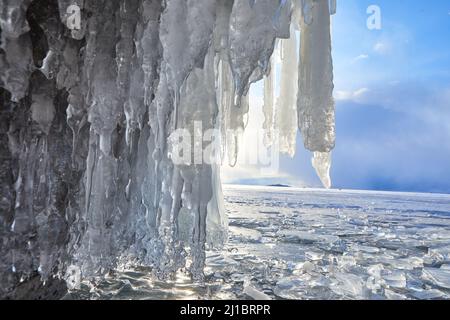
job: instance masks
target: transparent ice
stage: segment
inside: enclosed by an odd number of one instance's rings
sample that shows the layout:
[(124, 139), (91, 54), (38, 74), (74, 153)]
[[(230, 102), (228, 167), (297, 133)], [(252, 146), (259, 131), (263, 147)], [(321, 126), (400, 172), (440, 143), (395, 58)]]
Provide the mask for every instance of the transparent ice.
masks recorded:
[(269, 187), (235, 186), (225, 185), (224, 189), (226, 211), (229, 216), (229, 240), (222, 251), (208, 250), (205, 269), (206, 283), (190, 285), (184, 273), (178, 273), (174, 281), (167, 283), (150, 278), (145, 269), (134, 269), (119, 273), (102, 282), (99, 289), (89, 292), (89, 286), (85, 285), (65, 298), (93, 298), (122, 299), (138, 297), (144, 299), (175, 298), (207, 299), (214, 298), (251, 299), (450, 299), (450, 262), (447, 255), (450, 242), (450, 195), (324, 190)]
[[(72, 270), (81, 279), (94, 280), (114, 270), (131, 266), (151, 267), (153, 276), (159, 279), (171, 279), (183, 268), (194, 280), (203, 281), (207, 249), (223, 246), (227, 237), (227, 220), (223, 206), (219, 165), (206, 163), (182, 164), (174, 163), (171, 151), (176, 143), (169, 138), (176, 129), (184, 128), (194, 135), (199, 134), (193, 123), (200, 122), (203, 129), (217, 129), (221, 131), (222, 156), (227, 153), (231, 163), (235, 162), (239, 148), (236, 131), (245, 129), (250, 85), (262, 79), (266, 81), (265, 126), (269, 146), (275, 132), (280, 132), (281, 151), (293, 156), (295, 151), (295, 137), (298, 125), (307, 149), (313, 152), (313, 165), (326, 188), (331, 186), (329, 174), (334, 137), (333, 73), (331, 55), (330, 14), (335, 12), (335, 1), (323, 0), (58, 0), (1, 0), (0, 5), (0, 95), (1, 99), (0, 216), (0, 296), (13, 296), (20, 282), (39, 278), (43, 282), (60, 277), (72, 281)], [(280, 237), (321, 243), (324, 239), (280, 232)], [(279, 96), (274, 93), (275, 65), (281, 63)], [(258, 243), (260, 235), (241, 229), (242, 238), (249, 235)], [(79, 26), (71, 22), (74, 14), (79, 14)], [(297, 31), (300, 31), (300, 45), (297, 49)], [(231, 129), (235, 134), (224, 134)]]

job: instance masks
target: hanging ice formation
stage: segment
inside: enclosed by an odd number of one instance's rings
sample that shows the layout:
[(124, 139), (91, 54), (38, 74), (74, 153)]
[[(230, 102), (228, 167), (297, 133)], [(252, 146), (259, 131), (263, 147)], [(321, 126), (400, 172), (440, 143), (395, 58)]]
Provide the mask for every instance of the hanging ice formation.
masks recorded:
[[(48, 281), (55, 278), (68, 278), (78, 270), (82, 277), (97, 276), (126, 263), (152, 266), (157, 276), (167, 278), (186, 265), (195, 279), (202, 279), (206, 246), (219, 246), (226, 238), (226, 219), (222, 209), (219, 167), (211, 164), (181, 165), (173, 163), (170, 152), (175, 142), (168, 138), (176, 128), (185, 128), (193, 135), (197, 134), (194, 122), (200, 122), (203, 129), (216, 128), (221, 131), (222, 155), (226, 149), (231, 163), (235, 162), (238, 150), (236, 135), (226, 132), (245, 128), (244, 117), (248, 111), (248, 93), (250, 84), (264, 78), (266, 86), (264, 108), (268, 146), (277, 130), (280, 134), (281, 151), (293, 156), (295, 151), (296, 127), (300, 128), (306, 148), (313, 152), (313, 164), (325, 186), (329, 187), (330, 153), (334, 146), (334, 115), (330, 29), (330, 15), (335, 9), (335, 1), (322, 0), (1, 0), (0, 5), (1, 46), (0, 51), (0, 296), (12, 295), (19, 284), (37, 278)], [(280, 95), (275, 97), (274, 72), (277, 59), (273, 53), (277, 41), (281, 58)], [(295, 30), (300, 30), (300, 50), (297, 49)]]

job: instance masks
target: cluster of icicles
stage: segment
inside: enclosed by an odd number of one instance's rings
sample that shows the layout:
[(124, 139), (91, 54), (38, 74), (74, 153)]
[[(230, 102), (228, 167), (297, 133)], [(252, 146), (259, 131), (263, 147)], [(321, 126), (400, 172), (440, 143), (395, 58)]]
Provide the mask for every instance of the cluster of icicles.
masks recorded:
[[(6, 291), (38, 270), (43, 279), (80, 270), (83, 279), (100, 275), (111, 269), (128, 264), (151, 266), (158, 277), (167, 277), (185, 267), (197, 281), (202, 279), (206, 247), (220, 245), (226, 238), (226, 218), (223, 211), (219, 166), (212, 164), (175, 165), (170, 156), (168, 138), (177, 127), (192, 130), (194, 121), (201, 121), (204, 129), (215, 128), (223, 132), (221, 144), (231, 162), (237, 158), (237, 138), (224, 133), (245, 127), (244, 120), (249, 108), (248, 95), (250, 84), (264, 78), (264, 106), (266, 142), (270, 146), (274, 132), (279, 131), (280, 151), (294, 156), (297, 128), (300, 128), (305, 147), (313, 153), (313, 164), (325, 186), (329, 187), (330, 152), (334, 146), (334, 112), (330, 25), (330, 15), (335, 12), (336, 2), (331, 0), (1, 0), (0, 5), (1, 48), (0, 53), (0, 87), (4, 87), (2, 113), (2, 168), (10, 168), (10, 174), (2, 177), (0, 187), (2, 191), (0, 229), (0, 284)], [(68, 29), (69, 5), (80, 7), (81, 29)], [(275, 96), (275, 69), (280, 66), (279, 95)]]

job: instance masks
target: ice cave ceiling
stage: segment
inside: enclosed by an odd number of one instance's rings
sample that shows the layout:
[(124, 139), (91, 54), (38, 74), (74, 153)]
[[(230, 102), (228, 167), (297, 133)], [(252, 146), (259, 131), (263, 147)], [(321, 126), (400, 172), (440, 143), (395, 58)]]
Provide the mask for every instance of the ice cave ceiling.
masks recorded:
[[(71, 286), (71, 273), (77, 271), (84, 278), (102, 275), (112, 268), (129, 264), (152, 266), (156, 276), (166, 278), (185, 265), (195, 280), (202, 280), (206, 246), (219, 246), (226, 238), (226, 217), (223, 211), (220, 181), (220, 166), (213, 164), (177, 164), (171, 157), (171, 133), (179, 127), (194, 132), (193, 122), (199, 121), (204, 129), (212, 128), (220, 130), (222, 151), (232, 161), (237, 157), (238, 147), (235, 136), (227, 133), (245, 128), (250, 83), (264, 79), (264, 127), (268, 147), (277, 131), (281, 151), (292, 156), (295, 152), (296, 133), (299, 128), (305, 145), (313, 154), (312, 163), (325, 186), (329, 188), (330, 153), (335, 144), (332, 59), (331, 54), (330, 18), (337, 4), (331, 0), (2, 0), (0, 7), (0, 297), (14, 296), (23, 282), (62, 278)], [(278, 62), (281, 70), (279, 95), (275, 96), (274, 71)], [(281, 61), (275, 61), (273, 52), (281, 50)]]

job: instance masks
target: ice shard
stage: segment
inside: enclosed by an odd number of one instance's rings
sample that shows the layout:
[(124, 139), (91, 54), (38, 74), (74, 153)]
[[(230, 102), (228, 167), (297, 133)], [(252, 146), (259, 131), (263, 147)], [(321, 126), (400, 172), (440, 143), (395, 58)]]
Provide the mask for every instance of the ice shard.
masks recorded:
[[(227, 239), (227, 220), (223, 207), (220, 178), (220, 163), (210, 160), (226, 158), (235, 165), (239, 150), (238, 136), (246, 127), (249, 108), (249, 88), (252, 83), (265, 78), (266, 144), (276, 141), (275, 133), (280, 132), (281, 152), (294, 156), (297, 124), (307, 148), (314, 153), (313, 164), (325, 186), (330, 187), (330, 153), (334, 145), (334, 115), (330, 27), (329, 13), (334, 11), (336, 2), (327, 0), (186, 0), (3, 0), (0, 4), (0, 257), (0, 297), (19, 297), (24, 291), (17, 288), (40, 286), (43, 296), (54, 297), (66, 291), (65, 278), (70, 288), (76, 287), (75, 279), (91, 279), (105, 274), (113, 269), (139, 265), (151, 266), (155, 276), (164, 279), (173, 277), (178, 270), (186, 267), (193, 279), (202, 281), (207, 248), (218, 247)], [(185, 154), (193, 162), (183, 163), (177, 162), (174, 152), (182, 143), (174, 137), (180, 128), (191, 138), (191, 147)], [(300, 53), (295, 29), (300, 24)], [(204, 150), (219, 150), (206, 157)]]

